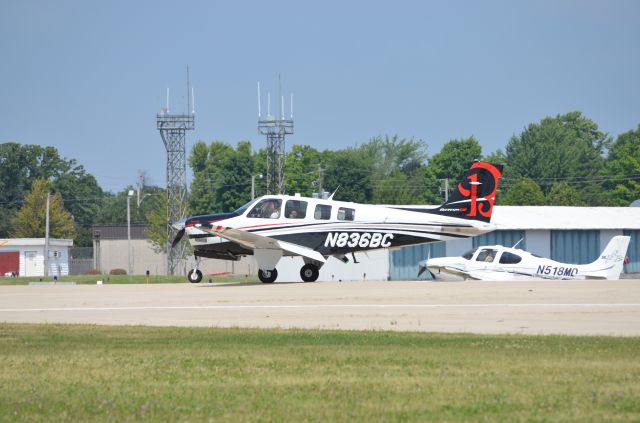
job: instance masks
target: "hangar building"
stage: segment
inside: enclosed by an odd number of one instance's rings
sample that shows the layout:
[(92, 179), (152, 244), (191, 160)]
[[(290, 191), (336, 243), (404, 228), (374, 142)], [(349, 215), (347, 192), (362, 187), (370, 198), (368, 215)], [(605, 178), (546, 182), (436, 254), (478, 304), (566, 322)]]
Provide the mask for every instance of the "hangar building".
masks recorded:
[[(626, 266), (626, 273), (640, 273), (640, 207), (574, 207), (552, 206), (495, 206), (491, 222), (498, 228), (494, 231), (477, 237), (432, 244), (419, 245), (390, 252), (389, 278), (393, 280), (404, 279), (416, 279), (417, 263), (427, 257), (458, 256), (477, 246), (498, 244), (512, 247), (519, 241), (518, 247), (539, 255), (563, 262), (581, 264), (592, 262), (597, 258), (611, 238), (617, 235), (630, 235), (631, 239), (627, 254), (629, 262)], [(429, 277), (427, 272), (422, 275), (425, 279)]]

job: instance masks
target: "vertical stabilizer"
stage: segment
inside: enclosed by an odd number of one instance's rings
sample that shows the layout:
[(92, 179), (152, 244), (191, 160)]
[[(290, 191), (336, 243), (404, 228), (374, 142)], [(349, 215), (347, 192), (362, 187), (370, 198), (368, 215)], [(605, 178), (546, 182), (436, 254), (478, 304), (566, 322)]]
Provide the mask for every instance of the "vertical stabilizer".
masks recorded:
[(455, 217), (486, 222), (490, 221), (492, 213), (499, 180), (502, 172), (502, 166), (490, 164), (485, 162), (475, 162), (465, 174), (446, 203), (432, 211), (433, 213)]
[(598, 269), (590, 273), (587, 269), (585, 272), (586, 276), (598, 276), (606, 278), (604, 279), (618, 280), (623, 270), (624, 259), (626, 255), (630, 240), (630, 236), (614, 236), (609, 242), (601, 254), (599, 258), (589, 265), (587, 267), (594, 267)]

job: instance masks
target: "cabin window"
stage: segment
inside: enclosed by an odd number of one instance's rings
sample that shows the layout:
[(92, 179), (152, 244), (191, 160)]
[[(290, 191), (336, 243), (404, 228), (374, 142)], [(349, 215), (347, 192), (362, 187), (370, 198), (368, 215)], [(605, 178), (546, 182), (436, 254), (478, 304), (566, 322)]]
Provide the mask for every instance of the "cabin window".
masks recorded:
[(473, 257), (474, 254), (477, 250), (477, 248), (473, 249), (468, 251), (464, 254), (462, 256), (464, 259), (469, 260)]
[(515, 264), (519, 263), (522, 259), (520, 256), (512, 253), (508, 252), (505, 251), (500, 258), (499, 263), (504, 264)]
[(329, 205), (317, 204), (315, 208), (314, 217), (317, 220), (329, 220), (331, 216), (331, 211), (332, 207)]
[(305, 218), (306, 214), (307, 206), (307, 202), (298, 200), (287, 200), (285, 207), (285, 217), (291, 219), (301, 219)]
[(353, 221), (355, 216), (355, 210), (350, 208), (339, 207), (337, 215), (337, 219), (340, 220)]
[(275, 219), (280, 217), (281, 203), (283, 202), (279, 199), (263, 199), (254, 206), (252, 210), (248, 213), (247, 217), (252, 218), (266, 218)]
[(488, 263), (493, 261), (496, 255), (497, 251), (493, 249), (485, 249), (481, 250), (476, 259), (476, 261), (486, 262)]

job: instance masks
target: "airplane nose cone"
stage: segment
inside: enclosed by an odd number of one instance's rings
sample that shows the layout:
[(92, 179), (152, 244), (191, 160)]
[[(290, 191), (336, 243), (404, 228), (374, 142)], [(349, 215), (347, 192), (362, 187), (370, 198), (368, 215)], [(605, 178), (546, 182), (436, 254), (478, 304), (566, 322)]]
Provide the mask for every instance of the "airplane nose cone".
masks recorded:
[(172, 227), (178, 231), (184, 229), (186, 224), (186, 218), (184, 218), (172, 224)]

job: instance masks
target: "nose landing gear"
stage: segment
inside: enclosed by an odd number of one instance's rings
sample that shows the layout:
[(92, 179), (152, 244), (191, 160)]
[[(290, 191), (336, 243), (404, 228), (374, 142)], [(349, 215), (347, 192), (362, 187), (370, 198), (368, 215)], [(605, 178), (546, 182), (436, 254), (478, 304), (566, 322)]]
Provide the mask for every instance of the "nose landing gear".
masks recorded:
[(202, 272), (198, 269), (199, 263), (200, 258), (196, 256), (195, 259), (195, 268), (190, 270), (187, 274), (187, 277), (190, 283), (198, 283), (202, 281), (203, 276)]
[(202, 281), (203, 275), (201, 271), (196, 268), (190, 270), (187, 275), (189, 282), (194, 283), (198, 283)]

